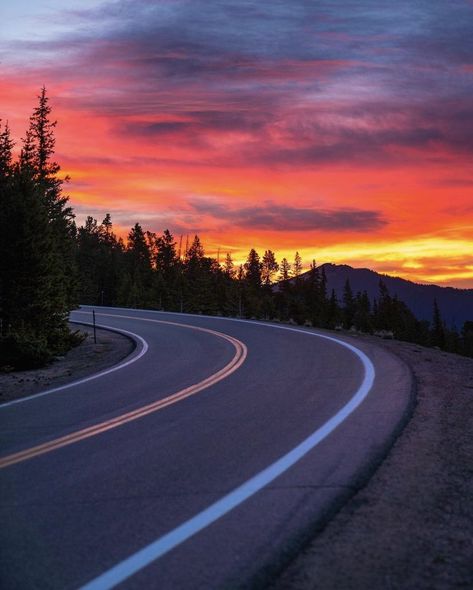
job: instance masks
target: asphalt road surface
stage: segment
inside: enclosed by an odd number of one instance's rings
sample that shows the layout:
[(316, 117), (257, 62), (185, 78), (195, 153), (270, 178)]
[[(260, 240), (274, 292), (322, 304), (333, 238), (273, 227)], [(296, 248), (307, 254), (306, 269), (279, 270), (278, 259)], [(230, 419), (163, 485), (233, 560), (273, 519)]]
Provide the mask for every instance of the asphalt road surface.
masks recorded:
[[(411, 377), (405, 365), (382, 349), (331, 333), (255, 322), (123, 309), (95, 308), (99, 324), (133, 333), (138, 346), (122, 367), (65, 388), (0, 406), (0, 586), (7, 589), (146, 588), (163, 590), (256, 588), (263, 587), (297, 551), (301, 544), (353, 494), (388, 448), (404, 420), (411, 401)], [(91, 322), (91, 307), (72, 313), (73, 320)]]

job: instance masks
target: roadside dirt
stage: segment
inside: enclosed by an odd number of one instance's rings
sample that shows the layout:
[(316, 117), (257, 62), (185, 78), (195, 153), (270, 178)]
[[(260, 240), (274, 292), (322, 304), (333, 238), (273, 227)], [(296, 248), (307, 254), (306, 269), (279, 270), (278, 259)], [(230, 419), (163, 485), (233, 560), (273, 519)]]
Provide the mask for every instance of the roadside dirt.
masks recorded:
[(387, 457), (371, 479), (315, 538), (271, 586), (271, 590), (448, 590), (473, 588), (473, 360), (412, 344), (372, 340), (401, 357), (412, 368), (417, 384), (417, 401), (412, 418), (398, 439)]
[(128, 338), (120, 334), (105, 330), (97, 329), (97, 344), (94, 343), (92, 328), (71, 324), (71, 329), (80, 331), (87, 334), (87, 338), (78, 346), (69, 351), (65, 356), (59, 358), (44, 368), (35, 370), (6, 373), (0, 373), (0, 403), (27, 396), (79, 379), (119, 363), (125, 357), (133, 351), (134, 343)]

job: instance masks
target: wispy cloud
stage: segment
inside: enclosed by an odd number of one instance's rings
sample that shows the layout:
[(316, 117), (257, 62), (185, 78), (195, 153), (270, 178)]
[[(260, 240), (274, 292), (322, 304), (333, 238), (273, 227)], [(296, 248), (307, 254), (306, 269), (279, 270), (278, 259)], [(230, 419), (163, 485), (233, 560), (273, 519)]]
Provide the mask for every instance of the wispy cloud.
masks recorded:
[(245, 239), (247, 229), (253, 239), (273, 233), (281, 242), (288, 233), (291, 245), (320, 235), (333, 243), (338, 232), (348, 253), (352, 233), (372, 242), (382, 237), (396, 243), (427, 230), (433, 232), (450, 227), (465, 235), (471, 227), (471, 159), (473, 155), (473, 68), (472, 3), (465, 0), (450, 1), (304, 0), (261, 2), (257, 0), (160, 0), (85, 0), (73, 11), (57, 0), (50, 0), (55, 12), (32, 6), (26, 19), (18, 13), (18, 38), (11, 33), (14, 8), (9, 8), (9, 32), (0, 43), (2, 103), (15, 114), (4, 113), (19, 138), (36, 91), (44, 82), (50, 88), (58, 119), (58, 157), (76, 182), (70, 185), (71, 195), (84, 209), (97, 202), (97, 210), (119, 208), (119, 225), (128, 226), (140, 215), (157, 231), (169, 224), (178, 232), (199, 231), (226, 241), (230, 248)]
[(263, 205), (235, 208), (230, 208), (225, 204), (203, 199), (190, 201), (191, 208), (198, 213), (215, 218), (224, 223), (243, 228), (287, 232), (310, 231), (327, 232), (339, 231), (361, 232), (378, 230), (388, 223), (380, 212), (346, 208), (334, 209), (320, 209), (287, 205), (279, 205), (271, 201), (266, 201)]

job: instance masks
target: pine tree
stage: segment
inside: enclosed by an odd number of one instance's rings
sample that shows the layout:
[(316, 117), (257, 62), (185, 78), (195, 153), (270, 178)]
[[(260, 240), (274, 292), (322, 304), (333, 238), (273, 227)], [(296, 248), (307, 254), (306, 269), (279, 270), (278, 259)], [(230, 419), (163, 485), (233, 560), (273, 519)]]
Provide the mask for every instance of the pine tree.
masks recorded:
[(355, 304), (354, 324), (357, 330), (366, 333), (372, 333), (371, 309), (371, 305), (368, 294), (365, 290), (362, 293), (358, 292), (356, 297)]
[(237, 277), (239, 272), (234, 263), (231, 254), (227, 253), (224, 261), (222, 270), (219, 274), (218, 289), (218, 306), (222, 313), (227, 316), (234, 316), (239, 315), (240, 307), (240, 285)]
[(74, 217), (72, 210), (67, 204), (69, 200), (62, 192), (63, 183), (68, 181), (68, 176), (64, 179), (59, 178), (60, 167), (58, 163), (53, 160), (56, 142), (54, 132), (58, 122), (50, 119), (52, 110), (47, 96), (45, 86), (38, 97), (38, 105), (33, 111), (30, 121), (29, 128), (23, 141), (23, 147), (20, 161), (23, 167), (30, 168), (35, 179), (44, 193), (43, 197), (48, 207), (51, 222), (61, 222), (61, 225), (70, 224)]
[(124, 266), (124, 254), (125, 250), (122, 238), (118, 239), (113, 230), (113, 226), (110, 214), (107, 213), (99, 228), (101, 259), (101, 273), (98, 303), (102, 305), (116, 305), (120, 279)]
[(432, 343), (433, 346), (437, 346), (441, 348), (445, 348), (446, 342), (446, 331), (444, 323), (442, 319), (439, 307), (436, 299), (434, 299), (433, 306), (433, 315), (431, 335)]
[(20, 153), (20, 157), (19, 164), (23, 171), (28, 170), (33, 174), (34, 169), (35, 149), (35, 143), (33, 133), (30, 129), (28, 129), (22, 141), (22, 148)]
[(2, 348), (6, 337), (9, 357), (15, 366), (32, 366), (69, 347), (72, 340), (67, 324), (68, 316), (76, 301), (76, 285), (73, 272), (75, 253), (75, 227), (71, 208), (66, 208), (67, 198), (61, 194), (62, 181), (57, 176), (60, 167), (51, 160), (54, 150), (54, 123), (50, 123), (49, 117), (51, 110), (47, 103), (46, 93), (44, 88), (39, 99), (39, 105), (33, 112), (18, 163), (12, 164), (12, 143), (8, 126), (0, 132), (0, 179), (1, 201), (0, 206), (1, 260), (0, 299), (2, 334)]
[(230, 253), (227, 253), (223, 267), (223, 269), (224, 273), (227, 278), (231, 279), (235, 278), (236, 274), (236, 272), (233, 260)]
[(38, 97), (38, 105), (33, 111), (23, 144), (20, 159), (20, 165), (22, 170), (30, 172), (40, 191), (40, 197), (47, 207), (53, 238), (52, 253), (57, 276), (56, 289), (61, 291), (61, 300), (63, 300), (64, 317), (78, 304), (78, 285), (75, 264), (75, 242), (76, 230), (72, 208), (68, 204), (69, 198), (63, 194), (63, 186), (69, 179), (59, 177), (60, 165), (53, 159), (55, 147), (55, 137), (54, 133), (57, 122), (50, 119), (52, 110), (47, 96), (45, 86)]
[(149, 251), (151, 268), (156, 271), (157, 246), (157, 242), (158, 238), (155, 232), (152, 232), (148, 230), (145, 233), (145, 240)]
[(261, 312), (262, 282), (262, 278), (261, 274), (262, 268), (262, 264), (259, 256), (255, 249), (251, 249), (244, 265), (245, 276), (244, 277), (243, 304), (245, 308), (247, 317), (259, 317)]
[(156, 264), (157, 278), (156, 282), (157, 302), (159, 308), (173, 310), (177, 309), (177, 301), (179, 288), (183, 286), (179, 283), (179, 276), (182, 271), (181, 266), (181, 262), (176, 251), (176, 243), (173, 236), (167, 228), (156, 240)]
[(251, 249), (248, 255), (247, 260), (244, 265), (245, 275), (245, 280), (248, 285), (256, 291), (260, 289), (262, 282), (262, 278), (261, 274), (262, 270), (262, 265), (258, 254), (255, 249)]
[(343, 325), (345, 329), (350, 329), (353, 325), (354, 318), (355, 312), (355, 301), (351, 287), (348, 277), (345, 282), (343, 293)]
[(151, 257), (148, 244), (142, 226), (138, 223), (136, 223), (131, 229), (128, 235), (127, 253), (129, 254), (128, 258), (132, 261), (132, 269), (134, 272), (146, 274), (151, 270)]
[(167, 228), (161, 236), (157, 238), (156, 245), (157, 249), (156, 252), (156, 267), (163, 275), (166, 279), (170, 278), (178, 262), (178, 257), (176, 251), (176, 243), (173, 236)]
[(78, 227), (77, 238), (76, 262), (78, 270), (80, 289), (80, 297), (81, 303), (95, 305), (102, 301), (99, 294), (102, 270), (101, 259), (101, 252), (99, 227), (96, 220), (90, 216), (88, 216), (83, 227)]
[(101, 224), (102, 227), (105, 235), (107, 239), (113, 235), (113, 226), (110, 213), (107, 213)]
[(80, 289), (80, 301), (85, 304), (98, 305), (115, 305), (119, 302), (117, 295), (121, 280), (121, 275), (124, 270), (124, 248), (122, 243), (118, 240), (113, 231), (113, 226), (110, 214), (106, 215), (100, 226), (91, 216), (87, 217), (84, 226), (78, 228), (76, 242), (76, 260)]
[(261, 278), (264, 285), (270, 285), (274, 276), (278, 270), (279, 266), (276, 260), (274, 253), (270, 250), (266, 250), (263, 256), (261, 267)]
[(328, 314), (327, 327), (332, 328), (336, 328), (339, 324), (341, 315), (336, 294), (334, 289), (332, 289), (331, 294), (328, 305)]
[(205, 255), (205, 253), (199, 237), (198, 235), (195, 235), (192, 243), (190, 247), (186, 248), (186, 260), (187, 264), (194, 265), (199, 265), (203, 259)]
[(7, 121), (2, 131), (1, 124), (1, 118), (0, 120), (0, 181), (6, 181), (7, 177), (11, 174), (12, 166), (12, 151), (14, 144), (13, 140), (11, 139), (11, 135), (9, 126)]
[(65, 346), (68, 333), (63, 310), (55, 286), (55, 267), (51, 254), (53, 242), (47, 211), (41, 199), (40, 191), (31, 175), (14, 165), (0, 180), (0, 263), (0, 323), (1, 327), (0, 356), (2, 363), (19, 369), (40, 366)]
[(200, 313), (215, 313), (218, 311), (216, 306), (217, 298), (217, 284), (220, 268), (216, 260), (205, 256), (205, 252), (199, 236), (195, 235), (191, 245), (186, 248), (186, 255), (183, 267), (183, 299), (186, 311)]
[[(303, 312), (304, 316), (303, 320), (308, 321), (314, 326), (320, 326), (320, 320), (321, 303), (320, 296), (320, 277), (318, 268), (314, 259), (306, 275), (305, 280), (301, 286), (303, 295), (304, 308)], [(301, 323), (302, 318), (298, 319)]]
[(297, 278), (301, 276), (302, 270), (302, 260), (300, 255), (298, 251), (297, 251), (295, 255), (294, 261), (292, 269), (293, 277)]
[(123, 288), (121, 292), (122, 303), (134, 307), (145, 307), (149, 306), (151, 301), (152, 275), (152, 266), (151, 255), (145, 233), (139, 223), (136, 223), (129, 232), (125, 255), (126, 255), (128, 279), (130, 285), (128, 295)]
[(288, 281), (291, 275), (291, 265), (285, 257), (284, 257), (281, 262), (280, 267), (280, 271), (279, 280), (282, 281)]
[(379, 296), (377, 302), (375, 319), (375, 326), (377, 330), (384, 330), (393, 331), (395, 322), (393, 300), (390, 295), (386, 284), (380, 279), (379, 286)]

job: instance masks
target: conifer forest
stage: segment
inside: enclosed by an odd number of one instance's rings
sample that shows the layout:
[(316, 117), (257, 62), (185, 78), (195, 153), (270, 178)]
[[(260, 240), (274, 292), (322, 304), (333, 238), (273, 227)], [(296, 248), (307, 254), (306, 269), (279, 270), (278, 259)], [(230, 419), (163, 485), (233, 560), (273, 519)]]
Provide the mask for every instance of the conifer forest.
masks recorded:
[(473, 324), (467, 321), (459, 333), (445, 326), (437, 305), (433, 302), (431, 322), (419, 321), (404, 303), (390, 293), (381, 281), (377, 300), (370, 300), (366, 292), (354, 293), (347, 281), (341, 300), (328, 290), (324, 270), (313, 261), (307, 271), (297, 251), (292, 260), (283, 259), (278, 262), (275, 252), (268, 250), (261, 254), (251, 247), (244, 264), (235, 264), (230, 253), (215, 258), (206, 255), (200, 236), (174, 236), (167, 228), (160, 234), (148, 231), (138, 223), (131, 228), (125, 240), (115, 234), (111, 214), (99, 221), (89, 216), (83, 225), (77, 226), (73, 210), (65, 193), (66, 178), (62, 177), (59, 164), (55, 160), (55, 125), (47, 92), (42, 88), (20, 147), (14, 145), (8, 122), (0, 122), (0, 366), (19, 369), (41, 366), (79, 342), (82, 336), (68, 326), (68, 314), (80, 304), (128, 307), (288, 322), (320, 328), (354, 330), (365, 333), (391, 332), (395, 338), (473, 356)]

